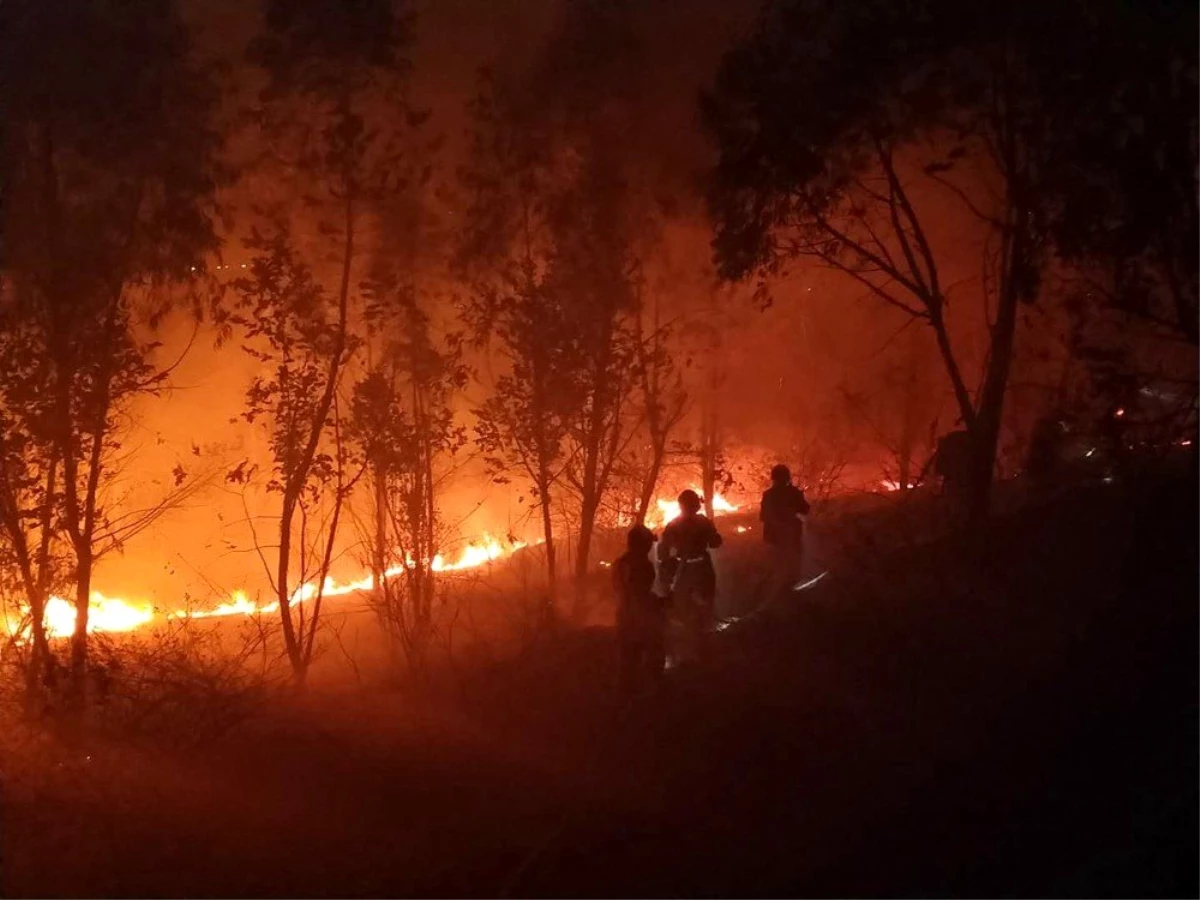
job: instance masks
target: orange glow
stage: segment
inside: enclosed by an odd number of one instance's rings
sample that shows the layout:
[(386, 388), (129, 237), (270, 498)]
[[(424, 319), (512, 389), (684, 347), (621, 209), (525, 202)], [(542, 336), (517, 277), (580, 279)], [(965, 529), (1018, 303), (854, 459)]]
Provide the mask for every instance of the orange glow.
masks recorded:
[[(120, 633), (133, 631), (152, 622), (156, 617), (156, 610), (151, 603), (107, 596), (95, 590), (90, 599), (88, 632)], [(467, 543), (455, 558), (449, 560), (439, 553), (429, 564), (434, 572), (443, 573), (472, 569), (509, 555), (527, 546), (525, 542), (502, 543), (486, 533), (476, 541)], [(178, 609), (165, 614), (166, 619), (198, 619), (271, 614), (279, 610), (278, 600), (262, 603), (254, 602), (242, 589), (233, 592), (229, 600), (209, 610)], [(48, 637), (58, 639), (70, 637), (75, 632), (76, 617), (73, 603), (53, 595), (47, 603), (45, 619)], [(370, 590), (374, 587), (374, 575), (368, 575), (342, 583), (327, 577), (320, 592), (324, 597), (339, 596)], [(298, 587), (292, 595), (291, 604), (296, 605), (310, 601), (318, 595), (317, 583), (307, 582)], [(6, 623), (10, 635), (20, 631), (20, 623), (9, 616)], [(384, 572), (384, 579), (401, 574), (407, 566), (398, 565)], [(410, 556), (407, 567), (413, 566)]]
[[(97, 591), (92, 592), (89, 613), (88, 632), (125, 633), (152, 623), (158, 617), (169, 619), (201, 619), (272, 614), (279, 610), (278, 600), (258, 603), (243, 590), (235, 590), (226, 601), (208, 610), (177, 609), (162, 614), (149, 602), (107, 596)], [(487, 533), (476, 540), (466, 543), (454, 558), (438, 554), (430, 561), (430, 568), (438, 574), (474, 569), (510, 555), (528, 546), (525, 541), (501, 542)], [(69, 638), (75, 631), (75, 608), (68, 600), (55, 596), (47, 603), (46, 622), (48, 637), (56, 639)], [(375, 577), (369, 574), (342, 583), (327, 577), (319, 592), (325, 598), (373, 590)], [(647, 523), (650, 527), (661, 528), (681, 514), (677, 500), (660, 498), (655, 501), (657, 513)], [(313, 600), (318, 594), (317, 582), (305, 582), (292, 593), (291, 605), (299, 605)], [(718, 512), (735, 512), (740, 508), (719, 494), (714, 494), (713, 507)], [(395, 565), (383, 574), (385, 579), (397, 576), (414, 564), (410, 556), (405, 565)], [(20, 623), (9, 616), (6, 622), (10, 635), (20, 631)], [(738, 526), (737, 533), (744, 533), (750, 529), (746, 526)]]
[[(88, 632), (126, 632), (134, 630), (151, 621), (154, 616), (154, 609), (148, 604), (134, 603), (121, 598), (108, 597), (94, 590), (90, 596)], [(72, 602), (57, 596), (51, 596), (47, 603), (45, 618), (48, 637), (65, 639), (75, 632), (75, 610)]]
[[(679, 516), (681, 511), (677, 500), (658, 498), (655, 502), (658, 515), (648, 518), (646, 525), (652, 528), (661, 528)], [(740, 507), (731, 503), (720, 494), (714, 492), (713, 499), (713, 508), (715, 512), (723, 512), (728, 513), (738, 511)], [(698, 495), (703, 496), (701, 491), (697, 488), (692, 488)]]
[(494, 538), (485, 534), (479, 543), (468, 543), (460, 553), (458, 559), (449, 563), (440, 555), (434, 557), (431, 567), (435, 572), (456, 571), (474, 568), (514, 552), (527, 546), (525, 542), (515, 542), (507, 548)]

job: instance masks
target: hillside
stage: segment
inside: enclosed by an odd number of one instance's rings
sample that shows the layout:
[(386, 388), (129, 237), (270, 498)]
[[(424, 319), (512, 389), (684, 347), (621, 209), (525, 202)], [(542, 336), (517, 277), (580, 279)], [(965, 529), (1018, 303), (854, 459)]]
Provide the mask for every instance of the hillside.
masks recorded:
[(6, 750), (3, 891), (18, 896), (715, 895), (985, 895), (1194, 896), (1197, 891), (1197, 492), (1195, 480), (1165, 480), (1081, 490), (998, 518), (980, 535), (838, 557), (821, 584), (722, 633), (720, 657), (706, 670), (679, 673), (662, 695), (623, 704), (611, 690), (611, 633), (602, 627), (570, 632), (516, 659), (466, 672), (453, 699), (371, 693), (320, 694), (258, 715), (217, 741), (189, 752), (43, 741), (32, 751)]

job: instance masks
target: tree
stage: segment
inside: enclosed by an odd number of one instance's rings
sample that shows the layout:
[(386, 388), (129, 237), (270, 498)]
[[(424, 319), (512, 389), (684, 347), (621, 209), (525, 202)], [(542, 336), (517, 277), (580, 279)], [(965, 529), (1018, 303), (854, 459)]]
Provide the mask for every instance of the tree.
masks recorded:
[[(247, 244), (256, 255), (250, 277), (238, 283), (239, 309), (227, 322), (264, 341), (262, 347), (247, 349), (275, 367), (271, 377), (256, 379), (248, 392), (247, 419), (267, 416), (271, 419), (274, 477), (268, 488), (280, 494), (279, 545), (272, 581), (279, 605), (286, 651), (297, 683), (302, 686), (313, 657), (324, 584), (352, 477), (348, 477), (337, 398), (345, 368), (358, 343), (350, 328), (356, 286), (355, 267), (366, 220), (379, 197), (393, 192), (408, 169), (400, 165), (409, 128), (425, 118), (408, 105), (406, 87), (408, 64), (401, 54), (410, 39), (409, 20), (387, 0), (342, 4), (292, 0), (267, 3), (264, 31), (250, 44), (249, 57), (267, 76), (253, 116), (264, 151), (260, 169), (304, 199), (302, 218), (316, 223), (317, 245), (298, 247), (282, 202), (261, 207), (274, 233), (265, 236), (256, 231)], [(308, 572), (305, 534), (313, 523), (324, 529), (317, 567), (320, 577), (310, 615), (300, 608), (294, 623), (291, 608)], [(313, 275), (329, 250), (337, 272), (335, 286), (328, 291)], [(327, 515), (314, 523), (309, 518), (325, 495)]]
[[(779, 272), (789, 261), (809, 256), (853, 278), (888, 305), (930, 325), (973, 450), (971, 509), (977, 517), (986, 510), (1021, 304), (1037, 298), (1047, 246), (1048, 195), (1043, 179), (1049, 116), (1030, 51), (1067, 32), (1058, 5), (1002, 7), (981, 15), (939, 0), (848, 5), (802, 0), (774, 4), (751, 40), (726, 57), (716, 88), (704, 103), (707, 121), (722, 148), (712, 183), (709, 202), (717, 224), (714, 246), (722, 275), (732, 278)], [(947, 321), (949, 293), (921, 200), (934, 189), (957, 201), (986, 230), (984, 295), (989, 341), (982, 382), (976, 391), (966, 376)]]
[(558, 578), (558, 552), (554, 524), (556, 493), (564, 467), (564, 443), (576, 387), (576, 356), (567, 307), (551, 288), (548, 275), (553, 248), (551, 199), (560, 177), (543, 128), (530, 113), (522, 97), (487, 72), (472, 106), (473, 126), (470, 159), (461, 176), (469, 206), (456, 253), (456, 267), (471, 288), (462, 303), (462, 315), (478, 344), (496, 346), (506, 369), (495, 379), (491, 395), (476, 411), (478, 440), (496, 475), (516, 468), (528, 481), (540, 513), (551, 605)]
[(574, 393), (577, 403), (568, 419), (566, 479), (579, 504), (579, 525), (575, 564), (577, 612), (582, 599), (598, 517), (618, 459), (632, 433), (625, 396), (634, 386), (633, 373), (638, 354), (631, 325), (639, 296), (634, 289), (635, 263), (631, 258), (625, 187), (606, 146), (591, 143), (582, 150), (587, 155), (568, 188), (555, 199), (554, 246), (548, 278), (550, 288), (566, 311), (576, 362)]
[(439, 348), (432, 338), (430, 321), (418, 302), (416, 287), (399, 283), (393, 273), (368, 285), (368, 316), (384, 339), (380, 360), (354, 388), (348, 435), (365, 468), (374, 506), (369, 538), (375, 609), (391, 647), (404, 649), (409, 665), (419, 669), (433, 631), (433, 604), (437, 591), (434, 561), (439, 555), (444, 535), (438, 499), (449, 461), (466, 443), (466, 432), (455, 420), (451, 401), (465, 386), (467, 375), (457, 338), (452, 335), (445, 348)]
[(1043, 92), (1055, 127), (1047, 133), (1046, 180), (1051, 196), (1049, 223), (1057, 251), (1065, 259), (1100, 277), (1088, 278), (1088, 289), (1105, 295), (1111, 306), (1135, 320), (1196, 346), (1200, 319), (1197, 296), (1200, 265), (1200, 214), (1198, 210), (1198, 92), (1194, 37), (1198, 25), (1196, 5), (1167, 1), (1147, 4), (1100, 3), (1078, 10), (1078, 40), (1041, 45), (1033, 61), (1040, 78), (1051, 87)]
[[(657, 290), (650, 305), (650, 322), (646, 323), (645, 304), (638, 298), (634, 347), (636, 355), (634, 374), (641, 397), (641, 417), (644, 423), (649, 459), (644, 462), (634, 518), (635, 523), (645, 523), (666, 463), (671, 436), (687, 414), (689, 407), (689, 396), (683, 384), (682, 374), (676, 365), (669, 346), (672, 333), (670, 325), (662, 322), (659, 295)], [(638, 289), (643, 289), (640, 279)]]
[(942, 403), (939, 394), (933, 390), (921, 333), (912, 328), (908, 328), (898, 358), (886, 357), (873, 365), (869, 363), (860, 367), (860, 378), (841, 386), (839, 391), (844, 411), (849, 413), (851, 421), (865, 427), (867, 440), (885, 450), (888, 456), (882, 474), (883, 480), (894, 484), (896, 490), (904, 492), (919, 485), (933, 456), (937, 435), (936, 425)]
[(27, 696), (33, 700), (50, 656), (44, 617), (51, 591), (63, 588), (62, 580), (68, 568), (55, 522), (59, 507), (58, 495), (60, 471), (57, 445), (52, 439), (48, 416), (37, 399), (46, 381), (45, 362), (20, 335), (18, 322), (0, 323), (0, 355), (7, 373), (0, 430), (0, 518), (4, 539), (0, 544), (6, 551), (5, 570), (16, 575), (13, 587), (24, 599), (31, 645), (25, 668)]
[[(266, 373), (255, 377), (247, 390), (244, 420), (251, 424), (265, 419), (273, 465), (267, 489), (281, 498), (277, 521), (277, 557), (272, 568), (259, 544), (257, 548), (278, 605), (285, 650), (297, 685), (303, 685), (315, 653), (325, 581), (329, 572), (343, 508), (354, 480), (348, 473), (336, 402), (338, 387), (346, 361), (357, 343), (349, 331), (346, 302), (332, 303), (307, 266), (298, 259), (286, 228), (268, 236), (255, 232), (247, 241), (247, 248), (256, 254), (249, 264), (249, 274), (234, 284), (235, 300), (222, 319), (226, 332), (237, 326), (244, 334), (243, 350), (263, 364)], [(245, 482), (251, 471), (243, 464), (228, 474), (230, 482)], [(301, 604), (311, 598), (303, 594), (308, 583), (316, 586), (310, 613)]]
[[(70, 647), (75, 699), (84, 700), (92, 571), (100, 554), (120, 541), (122, 527), (112, 521), (104, 499), (114, 452), (119, 448), (121, 419), (134, 398), (161, 389), (168, 373), (155, 362), (152, 329), (186, 295), (169, 287), (187, 281), (215, 247), (213, 193), (223, 174), (216, 162), (220, 142), (211, 125), (216, 98), (208, 75), (193, 63), (188, 34), (169, 0), (126, 8), (95, 0), (60, 7), (21, 1), (4, 5), (0, 55), (6, 92), (5, 193), (5, 281), (0, 339), (6, 377), (1, 388), (5, 536), (24, 563), (22, 575), (32, 608), (36, 643), (48, 588), (55, 583), (73, 582), (76, 623)], [(59, 541), (68, 549), (69, 571), (57, 566)]]

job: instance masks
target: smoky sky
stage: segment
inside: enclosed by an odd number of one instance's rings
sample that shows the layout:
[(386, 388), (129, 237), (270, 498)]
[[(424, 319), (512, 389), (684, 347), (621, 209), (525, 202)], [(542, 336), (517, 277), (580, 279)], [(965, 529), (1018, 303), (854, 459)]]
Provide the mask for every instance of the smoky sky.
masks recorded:
[[(675, 185), (684, 202), (655, 249), (656, 278), (677, 305), (718, 309), (720, 378), (710, 378), (711, 352), (695, 342), (679, 356), (695, 395), (710, 389), (732, 454), (751, 447), (758, 456), (783, 458), (836, 444), (852, 462), (870, 468), (878, 454), (844, 410), (845, 394), (873, 390), (906, 322), (865, 297), (862, 289), (826, 270), (798, 265), (770, 285), (772, 304), (764, 311), (751, 284), (718, 289), (712, 277), (708, 225), (698, 184), (715, 152), (701, 129), (696, 101), (728, 48), (755, 24), (757, 5), (749, 0), (644, 0), (626, 5), (641, 50), (634, 62), (614, 67), (612, 90), (625, 90), (639, 106), (629, 144)], [(242, 458), (265, 459), (263, 433), (236, 420), (254, 364), (232, 346), (215, 349), (210, 334), (193, 335), (190, 323), (177, 322), (169, 329), (163, 355), (189, 350), (173, 375), (173, 390), (134, 409), (127, 444), (130, 460), (113, 501), (148, 504), (165, 488), (174, 465), (211, 476), (211, 488), (101, 565), (98, 588), (168, 603), (187, 593), (199, 602), (232, 589), (262, 585), (262, 566), (252, 551), (250, 523), (269, 508), (270, 497), (243, 497), (223, 482), (222, 471)], [(483, 66), (516, 77), (528, 76), (553, 55), (566, 11), (564, 0), (421, 0), (417, 5), (411, 88), (415, 102), (431, 111), (430, 127), (445, 138), (439, 172), (450, 183), (462, 158), (469, 105)], [(530, 503), (521, 487), (496, 485), (478, 465), (464, 467), (443, 500), (446, 519), (465, 536), (526, 531)], [(241, 50), (257, 25), (253, 6), (236, 0), (190, 0), (185, 10), (203, 54), (226, 63), (224, 81), (236, 91), (251, 78), (240, 61)], [(977, 297), (979, 231), (948, 213), (933, 234), (948, 255), (952, 302), (970, 359), (982, 307)], [(244, 258), (234, 225), (219, 262), (235, 270)], [(947, 394), (935, 368), (929, 376), (930, 416), (936, 416)], [(360, 568), (348, 545), (334, 571), (337, 576)], [(460, 411), (469, 425), (469, 407), (486, 388), (474, 383)], [(932, 359), (925, 334), (902, 346)], [(694, 439), (695, 415), (681, 429), (681, 439)], [(752, 472), (744, 488), (748, 497), (759, 487)], [(885, 402), (872, 416), (888, 416)], [(230, 205), (237, 220), (236, 188)]]

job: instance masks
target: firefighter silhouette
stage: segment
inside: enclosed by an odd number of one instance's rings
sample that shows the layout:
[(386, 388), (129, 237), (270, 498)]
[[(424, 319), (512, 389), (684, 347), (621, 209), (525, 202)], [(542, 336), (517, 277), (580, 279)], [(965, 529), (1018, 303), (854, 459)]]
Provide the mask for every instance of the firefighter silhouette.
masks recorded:
[(709, 550), (721, 546), (722, 538), (712, 522), (701, 513), (701, 500), (694, 490), (686, 490), (679, 495), (680, 515), (666, 526), (659, 544), (658, 555), (664, 584), (669, 586), (672, 607), (681, 627), (684, 644), (681, 656), (701, 657), (705, 654), (709, 635), (713, 627), (716, 584), (715, 571)]
[(770, 570), (768, 602), (798, 583), (802, 577), (805, 530), (805, 519), (811, 508), (802, 490), (793, 484), (790, 470), (786, 465), (778, 464), (771, 469), (771, 487), (762, 494), (760, 519), (763, 524), (763, 539), (770, 552)]
[(666, 618), (667, 598), (654, 593), (655, 570), (649, 556), (657, 537), (647, 528), (638, 524), (627, 533), (627, 551), (613, 564), (613, 582), (617, 597), (617, 629), (619, 652), (619, 678), (622, 689), (633, 690), (655, 681), (663, 674), (665, 662)]

